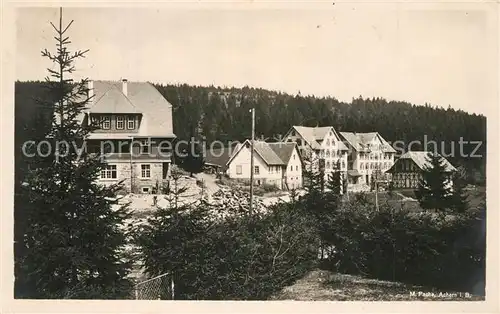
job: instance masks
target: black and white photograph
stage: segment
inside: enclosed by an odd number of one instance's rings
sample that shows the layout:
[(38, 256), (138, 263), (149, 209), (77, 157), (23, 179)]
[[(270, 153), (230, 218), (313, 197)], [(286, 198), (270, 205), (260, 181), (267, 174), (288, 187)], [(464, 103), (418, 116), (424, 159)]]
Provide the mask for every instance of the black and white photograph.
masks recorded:
[[(487, 243), (491, 231), (498, 238), (497, 222), (487, 230), (486, 190), (496, 172), (487, 177), (487, 139), (498, 109), (498, 8), (496, 2), (283, 2), (194, 2), (184, 5), (116, 3), (107, 7), (96, 4), (11, 5), (14, 40), (9, 56), (13, 77), (2, 83), (14, 97), (1, 106), (12, 107), (12, 129), (1, 137), (12, 137), (14, 146), (3, 145), (3, 155), (11, 155), (9, 186), (13, 203), (5, 205), (1, 213), (12, 212), (13, 222), (2, 216), (2, 222), (13, 226), (5, 241), (12, 275), (10, 290), (14, 300), (102, 300), (147, 301), (168, 305), (170, 301), (265, 301), (271, 303), (294, 301), (411, 301), (418, 305), (439, 301), (496, 305), (498, 278), (485, 276), (499, 264)], [(497, 196), (488, 192), (489, 203)]]

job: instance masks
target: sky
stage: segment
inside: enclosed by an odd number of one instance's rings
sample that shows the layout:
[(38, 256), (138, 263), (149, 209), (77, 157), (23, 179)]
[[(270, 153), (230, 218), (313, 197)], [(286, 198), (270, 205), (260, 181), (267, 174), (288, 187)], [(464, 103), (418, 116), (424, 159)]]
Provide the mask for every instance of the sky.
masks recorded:
[[(160, 6), (153, 8), (124, 7), (64, 8), (64, 21), (75, 20), (67, 33), (72, 42), (71, 50), (90, 49), (86, 58), (77, 61), (74, 78), (143, 81), (241, 87), (246, 85), (302, 95), (333, 96), (342, 101), (350, 101), (355, 97), (383, 97), (390, 100), (400, 100), (418, 104), (426, 103), (484, 114), (489, 106), (497, 105), (498, 67), (496, 6), (490, 4), (462, 5), (447, 3), (422, 4), (347, 2), (298, 5), (259, 6), (251, 3), (236, 6)], [(17, 10), (16, 35), (16, 80), (42, 80), (53, 65), (41, 56), (40, 51), (45, 48), (55, 52), (54, 32), (49, 22), (58, 23), (59, 10), (55, 8), (21, 8)]]

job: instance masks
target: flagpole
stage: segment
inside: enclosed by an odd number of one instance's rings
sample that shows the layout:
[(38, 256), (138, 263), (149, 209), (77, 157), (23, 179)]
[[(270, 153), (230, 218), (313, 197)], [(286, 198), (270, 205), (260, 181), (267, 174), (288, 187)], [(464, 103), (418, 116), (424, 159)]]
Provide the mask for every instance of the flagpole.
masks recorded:
[(255, 109), (253, 108), (250, 110), (252, 114), (252, 120), (251, 141), (251, 147), (250, 176), (250, 198), (249, 213), (252, 214), (253, 210), (253, 204), (254, 184), (254, 147), (255, 127)]

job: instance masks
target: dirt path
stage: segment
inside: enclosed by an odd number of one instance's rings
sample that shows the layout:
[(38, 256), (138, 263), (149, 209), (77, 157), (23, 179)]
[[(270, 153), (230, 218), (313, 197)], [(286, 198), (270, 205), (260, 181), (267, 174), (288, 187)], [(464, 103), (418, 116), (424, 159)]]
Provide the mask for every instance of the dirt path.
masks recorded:
[(206, 194), (210, 196), (220, 190), (219, 186), (216, 182), (216, 177), (213, 175), (208, 174), (203, 172), (201, 173), (195, 174), (195, 177), (199, 180), (203, 180), (205, 187)]
[(417, 202), (417, 200), (413, 198), (404, 196), (404, 195), (398, 192), (395, 192), (395, 194), (396, 194), (401, 197), (402, 197), (402, 201), (410, 201)]

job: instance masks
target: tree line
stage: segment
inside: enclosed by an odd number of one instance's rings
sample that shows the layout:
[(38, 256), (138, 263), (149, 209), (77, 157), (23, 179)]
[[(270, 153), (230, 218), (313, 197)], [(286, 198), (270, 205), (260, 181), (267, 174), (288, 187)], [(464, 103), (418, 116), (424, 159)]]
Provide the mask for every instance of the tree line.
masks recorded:
[[(472, 181), (484, 182), (485, 172), (486, 138), (486, 117), (451, 108), (446, 109), (428, 104), (418, 105), (403, 101), (390, 101), (383, 98), (364, 98), (360, 96), (348, 103), (339, 101), (333, 97), (320, 97), (289, 94), (257, 88), (230, 88), (210, 86), (171, 85), (155, 84), (156, 88), (173, 104), (174, 131), (179, 138), (204, 137), (208, 143), (215, 140), (225, 141), (232, 140), (243, 141), (251, 136), (251, 121), (249, 111), (253, 106), (256, 110), (256, 137), (278, 140), (294, 125), (315, 126), (332, 126), (338, 131), (365, 132), (379, 132), (385, 139), (405, 152), (409, 150), (434, 150), (446, 157), (456, 166), (465, 166)], [(463, 146), (463, 156), (461, 156), (459, 140), (466, 142)], [(432, 145), (432, 141), (436, 142), (437, 146)]]
[[(154, 84), (160, 92), (173, 106), (173, 118), (174, 132), (180, 139), (203, 138), (209, 143), (215, 140), (224, 141), (243, 141), (251, 136), (250, 108), (256, 108), (256, 137), (271, 140), (279, 140), (293, 125), (316, 126), (334, 126), (337, 131), (378, 132), (390, 143), (396, 143), (401, 150), (407, 151), (411, 142), (411, 150), (437, 149), (437, 152), (446, 157), (456, 166), (462, 165), (466, 167), (470, 180), (476, 183), (485, 183), (486, 131), (486, 117), (451, 108), (444, 109), (426, 104), (422, 106), (402, 101), (391, 101), (381, 98), (353, 98), (350, 103), (341, 102), (332, 97), (322, 97), (295, 95), (255, 88), (226, 88), (211, 86), (170, 85)], [(39, 132), (39, 128), (47, 128), (51, 108), (43, 108), (33, 100), (43, 95), (43, 82), (16, 82), (16, 138), (23, 139), (31, 137), (31, 132)], [(460, 152), (459, 140), (465, 141), (462, 148), (464, 156)], [(437, 142), (437, 148), (431, 144), (424, 147), (425, 142), (432, 143)], [(33, 124), (38, 120), (38, 125)]]

